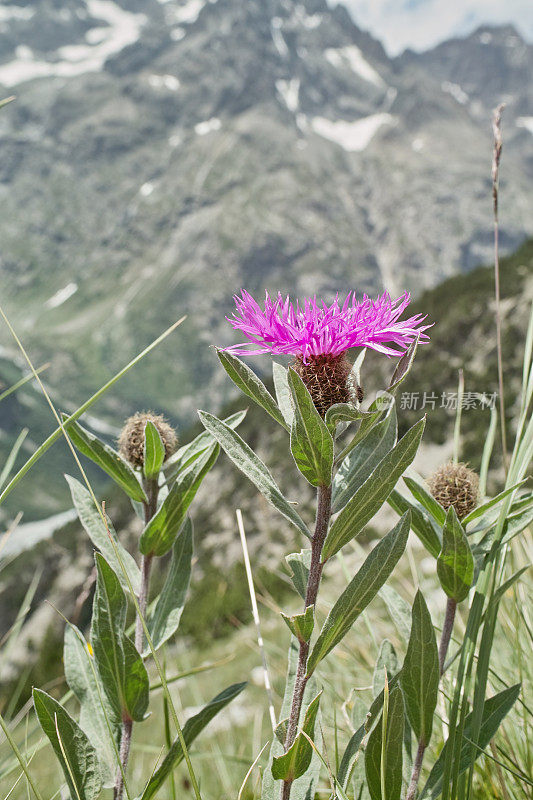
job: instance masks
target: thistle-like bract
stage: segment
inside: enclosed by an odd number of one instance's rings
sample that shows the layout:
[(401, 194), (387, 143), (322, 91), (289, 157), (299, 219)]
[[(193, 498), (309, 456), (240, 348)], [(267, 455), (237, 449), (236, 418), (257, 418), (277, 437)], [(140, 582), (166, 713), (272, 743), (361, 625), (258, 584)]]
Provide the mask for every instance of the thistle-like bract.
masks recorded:
[(454, 463), (450, 462), (441, 466), (430, 478), (428, 482), (432, 495), (446, 511), (450, 506), (454, 507), (458, 518), (462, 519), (474, 509), (478, 503), (479, 497), (479, 479), (477, 474), (464, 463)]
[(137, 412), (126, 420), (118, 440), (119, 450), (121, 454), (128, 462), (137, 467), (142, 467), (144, 462), (145, 427), (148, 421), (152, 422), (159, 434), (165, 448), (165, 461), (175, 451), (177, 444), (177, 436), (175, 431), (162, 415), (158, 415), (152, 412)]

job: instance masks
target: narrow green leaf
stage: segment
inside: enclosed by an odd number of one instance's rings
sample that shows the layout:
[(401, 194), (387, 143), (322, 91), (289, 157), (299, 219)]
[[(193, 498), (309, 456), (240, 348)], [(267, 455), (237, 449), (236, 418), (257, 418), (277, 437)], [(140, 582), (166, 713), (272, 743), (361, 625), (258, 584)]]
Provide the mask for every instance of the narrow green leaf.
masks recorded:
[(207, 412), (199, 411), (199, 415), (203, 425), (219, 443), (228, 456), (233, 462), (252, 482), (274, 507), (309, 539), (310, 535), (306, 525), (288, 501), (284, 498), (267, 468), (240, 436), (232, 430), (223, 422)]
[(364, 418), (367, 413), (362, 411), (353, 403), (337, 403), (330, 407), (325, 414), (325, 424), (333, 436), (338, 422), (353, 422)]
[[(488, 699), (484, 703), (481, 726), (477, 742), (479, 748), (474, 750), (473, 757), (477, 759), (490, 742), (496, 733), (501, 723), (516, 701), (520, 693), (521, 685), (518, 684), (508, 688)], [(443, 782), (444, 767), (448, 746), (447, 740), (432, 769), (420, 796), (421, 800), (428, 798), (435, 800), (441, 795)], [(463, 734), (463, 740), (459, 757), (456, 764), (458, 777), (470, 767), (472, 756), (472, 748), (470, 741), (472, 732), (473, 712), (466, 717)], [(460, 733), (456, 731), (456, 737)]]
[[(140, 571), (133, 557), (121, 544), (112, 525), (111, 521), (107, 517), (107, 528), (95, 506), (93, 499), (90, 493), (81, 483), (71, 476), (65, 475), (66, 479), (70, 489), (73, 503), (81, 523), (93, 544), (102, 554), (113, 570), (118, 576), (123, 588), (128, 589), (127, 582), (122, 572), (121, 566), (116, 554), (116, 548), (127, 572), (134, 591), (138, 594), (140, 586)], [(112, 538), (114, 546), (111, 542)]]
[(420, 482), (408, 476), (404, 476), (404, 481), (414, 497), (429, 513), (440, 526), (444, 525), (446, 513), (442, 507)]
[[(164, 463), (163, 470), (167, 479), (168, 484), (183, 470), (214, 444), (214, 438), (207, 430), (203, 430), (199, 435), (195, 437), (192, 441), (181, 447)], [(237, 428), (245, 418), (247, 411), (243, 410), (229, 416), (223, 421), (232, 429)]]
[(261, 407), (277, 422), (288, 431), (289, 429), (285, 419), (272, 396), (258, 377), (245, 363), (235, 356), (227, 352), (221, 350), (217, 350), (217, 354), (220, 361), (225, 370), (231, 379), (242, 392)]
[(411, 628), (411, 609), (407, 602), (396, 591), (393, 587), (386, 584), (379, 590), (379, 595), (387, 605), (391, 618), (400, 634), (406, 643), (409, 641)]
[(381, 587), (389, 577), (404, 551), (409, 533), (410, 517), (406, 513), (398, 523), (378, 544), (371, 552), (355, 576), (330, 611), (311, 653), (308, 663), (308, 674), (312, 673), (318, 664), (343, 638), (361, 613), (376, 595)]
[[(175, 633), (179, 625), (191, 576), (191, 564), (193, 549), (193, 528), (191, 520), (187, 519), (173, 546), (172, 557), (166, 580), (153, 612), (148, 621), (148, 626), (154, 649), (157, 649)], [(151, 651), (147, 650), (146, 655)]]
[(65, 676), (68, 684), (80, 702), (80, 714), (79, 725), (95, 748), (102, 770), (103, 786), (109, 787), (114, 785), (117, 767), (116, 760), (120, 738), (120, 720), (113, 719), (113, 709), (107, 698), (100, 681), (94, 659), (82, 634), (75, 626), (69, 623), (65, 629), (63, 661), (64, 659)]
[(436, 707), (440, 675), (437, 644), (433, 624), (422, 593), (418, 590), (413, 604), (411, 634), (400, 678), (400, 682), (404, 695), (407, 714), (417, 740), (422, 740), (427, 747), (431, 736), (434, 712)]
[(387, 684), (398, 671), (398, 658), (394, 646), (388, 639), (384, 639), (381, 643), (373, 675), (373, 693), (374, 699), (384, 689), (385, 683), (385, 670), (387, 675)]
[(501, 502), (503, 499), (523, 485), (528, 479), (526, 478), (495, 496), (473, 510), (462, 520), (463, 525), (465, 526), (476, 519), (484, 515), (489, 510)]
[(143, 473), (146, 479), (151, 479), (158, 475), (165, 459), (165, 447), (158, 430), (150, 419), (146, 423), (144, 433), (144, 456)]
[[(196, 714), (187, 721), (183, 727), (183, 736), (187, 749), (201, 732), (218, 713), (245, 689), (246, 683), (239, 683), (229, 687), (215, 697)], [(183, 759), (184, 755), (179, 739), (176, 739), (169, 750), (160, 766), (151, 777), (142, 793), (140, 800), (150, 800), (159, 790), (168, 777)]]
[(314, 606), (311, 605), (306, 608), (304, 613), (291, 616), (288, 616), (282, 613), (281, 615), (292, 633), (300, 642), (308, 642), (312, 635), (314, 627)]
[(333, 483), (332, 502), (333, 511), (336, 512), (342, 509), (373, 471), (379, 463), (394, 446), (396, 442), (397, 428), (396, 415), (394, 410), (386, 419), (376, 425), (370, 432), (344, 459), (335, 475)]
[(305, 599), (309, 572), (311, 559), (311, 549), (303, 549), (298, 553), (292, 553), (285, 557), (292, 574), (291, 577), (293, 584), (302, 598)]
[(291, 395), (288, 382), (288, 370), (277, 362), (273, 362), (273, 375), (274, 385), (278, 406), (283, 416), (289, 431), (293, 425), (294, 412)]
[[(271, 770), (275, 780), (293, 781), (305, 774), (311, 763), (313, 750), (308, 740), (300, 731), (292, 745), (286, 753), (273, 759)], [(313, 741), (316, 718), (318, 713), (321, 691), (310, 703), (305, 714), (302, 729)]]
[(379, 394), (367, 410), (363, 414), (359, 428), (350, 442), (345, 447), (339, 455), (337, 460), (342, 461), (351, 450), (370, 433), (373, 427), (377, 424), (384, 414), (389, 414), (395, 403), (393, 396), (385, 392)]
[(41, 727), (48, 738), (63, 770), (72, 800), (95, 800), (100, 794), (102, 784), (100, 769), (96, 752), (86, 735), (63, 707), (53, 698), (41, 690), (34, 688), (33, 693), (34, 706)]
[(148, 523), (141, 535), (139, 549), (144, 555), (164, 556), (171, 548), (185, 519), (188, 509), (194, 498), (205, 476), (214, 465), (218, 457), (219, 449), (218, 444), (213, 444), (185, 470), (179, 474), (168, 495), (157, 512)]
[(419, 336), (412, 343), (408, 349), (400, 359), (395, 369), (388, 388), (388, 392), (392, 394), (396, 392), (397, 389), (410, 372), (416, 353), (419, 340)]
[(299, 470), (309, 483), (315, 486), (323, 485), (328, 487), (331, 483), (334, 452), (334, 446), (333, 439), (324, 421), (316, 409), (309, 393), (302, 380), (293, 369), (289, 369), (288, 380), (294, 404), (294, 418), (291, 430), (290, 446), (293, 457)]
[(446, 518), (443, 530), (443, 540), (442, 549), (437, 561), (437, 573), (443, 590), (449, 597), (458, 602), (466, 599), (474, 577), (474, 560), (466, 534), (453, 506), (450, 506), (446, 514)]
[(322, 561), (326, 561), (346, 544), (358, 535), (386, 500), (400, 476), (415, 457), (424, 429), (425, 419), (422, 419), (412, 427), (396, 445), (378, 464), (370, 476), (360, 487), (334, 521), (326, 538), (322, 554)]
[(141, 656), (124, 632), (126, 620), (127, 604), (125, 595), (117, 576), (103, 557), (96, 552), (97, 582), (93, 606), (93, 613), (91, 629), (91, 642), (98, 671), (104, 691), (113, 710), (114, 719), (123, 719), (128, 716), (135, 721), (143, 721), (148, 704), (149, 681)]
[(441, 549), (441, 540), (439, 536), (439, 529), (435, 523), (423, 507), (410, 501), (394, 489), (386, 500), (390, 506), (400, 515), (410, 509), (412, 520), (411, 526), (413, 531), (431, 555), (437, 558)]
[[(396, 685), (390, 691), (387, 718), (383, 725), (383, 716), (370, 734), (365, 752), (365, 769), (368, 789), (372, 800), (400, 800), (402, 781), (403, 739), (404, 727), (404, 708), (401, 689)], [(382, 784), (386, 790), (382, 795)], [(382, 755), (385, 756), (382, 763)]]
[(132, 499), (139, 502), (146, 502), (146, 496), (133, 470), (125, 460), (114, 450), (109, 446), (105, 444), (75, 421), (68, 423), (68, 416), (63, 414), (64, 425), (69, 437), (73, 444), (81, 453), (89, 458), (107, 473), (126, 493)]

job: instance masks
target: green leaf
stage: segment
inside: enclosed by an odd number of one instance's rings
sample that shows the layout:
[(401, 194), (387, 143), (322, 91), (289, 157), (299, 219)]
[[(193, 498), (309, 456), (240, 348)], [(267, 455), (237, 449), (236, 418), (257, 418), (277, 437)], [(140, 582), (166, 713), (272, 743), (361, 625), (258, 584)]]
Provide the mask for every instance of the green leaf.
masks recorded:
[(385, 683), (385, 670), (387, 675), (387, 684), (398, 671), (398, 658), (394, 646), (388, 639), (384, 639), (381, 643), (373, 675), (373, 696), (376, 697), (384, 689)]
[(227, 352), (221, 350), (217, 350), (217, 354), (220, 361), (225, 370), (231, 379), (242, 392), (261, 407), (277, 422), (287, 430), (290, 430), (275, 400), (255, 373), (243, 362), (235, 356)]
[[(163, 468), (168, 484), (169, 482), (214, 444), (214, 438), (208, 431), (204, 430), (198, 435), (192, 441), (181, 447), (165, 462)], [(233, 429), (238, 427), (245, 418), (247, 411), (243, 410), (227, 417), (223, 422)]]
[(143, 473), (146, 479), (151, 479), (158, 475), (165, 459), (165, 447), (158, 430), (150, 419), (146, 423), (144, 433), (144, 456)]
[[(175, 633), (179, 625), (191, 576), (191, 564), (193, 549), (193, 528), (191, 520), (187, 519), (173, 546), (171, 562), (164, 585), (153, 612), (147, 622), (154, 649), (157, 649)], [(151, 651), (147, 651), (146, 656)]]
[[(313, 748), (301, 731), (287, 752), (280, 756), (273, 759), (271, 770), (275, 780), (293, 781), (305, 774), (311, 763)], [(310, 703), (305, 714), (302, 729), (313, 741), (316, 718), (318, 713), (321, 691)]]
[(102, 554), (118, 577), (123, 587), (128, 591), (128, 585), (115, 550), (117, 549), (135, 593), (139, 593), (140, 585), (140, 571), (133, 557), (121, 544), (108, 517), (107, 518), (107, 528), (95, 506), (93, 498), (87, 489), (73, 477), (66, 475), (65, 477), (69, 485), (74, 506), (83, 527), (94, 545)]
[(388, 388), (389, 393), (394, 394), (399, 386), (407, 376), (411, 369), (416, 353), (419, 340), (419, 336), (412, 343), (408, 349), (400, 359), (395, 369)]
[(483, 504), (477, 507), (466, 516), (462, 521), (463, 526), (465, 526), (476, 519), (482, 516), (489, 510), (498, 504), (507, 496), (523, 485), (528, 480), (527, 478), (504, 490), (493, 498), (490, 499)]
[(425, 419), (422, 419), (412, 427), (396, 445), (378, 464), (370, 476), (360, 487), (334, 521), (326, 538), (322, 554), (322, 561), (326, 561), (346, 544), (357, 536), (383, 504), (394, 487), (401, 474), (414, 459), (424, 430)]
[(282, 613), (281, 615), (292, 633), (300, 642), (308, 642), (312, 635), (314, 627), (314, 606), (306, 606), (305, 612), (297, 615), (289, 616)]
[(441, 549), (441, 540), (439, 536), (439, 531), (432, 519), (421, 506), (410, 501), (394, 489), (389, 496), (387, 501), (392, 508), (400, 515), (410, 510), (412, 519), (411, 526), (413, 531), (431, 555), (437, 558)]
[(466, 534), (453, 506), (450, 506), (447, 512), (443, 533), (443, 540), (442, 549), (437, 561), (437, 573), (444, 592), (455, 601), (460, 602), (466, 598), (474, 578), (474, 560)]
[(337, 403), (332, 406), (326, 411), (325, 418), (325, 423), (332, 435), (335, 433), (335, 430), (338, 423), (343, 421), (348, 422), (356, 421), (364, 418), (367, 413), (362, 411), (353, 403)]
[(103, 786), (109, 787), (114, 785), (117, 770), (116, 757), (120, 740), (121, 721), (113, 718), (113, 709), (106, 696), (99, 678), (94, 658), (91, 654), (88, 644), (79, 630), (70, 623), (65, 627), (64, 649), (63, 656), (66, 681), (80, 702), (80, 714), (79, 725), (95, 748), (102, 770)]
[(444, 525), (446, 513), (442, 507), (420, 482), (408, 476), (404, 476), (404, 481), (407, 486), (417, 501), (424, 507), (440, 526)]
[(141, 535), (139, 546), (140, 551), (145, 555), (161, 556), (166, 554), (172, 547), (186, 516), (188, 509), (194, 498), (205, 476), (213, 466), (218, 458), (219, 448), (217, 444), (213, 444), (185, 470), (180, 474), (157, 512), (148, 523)]
[(278, 406), (283, 416), (289, 432), (293, 424), (294, 412), (291, 395), (288, 382), (288, 370), (277, 362), (273, 362), (273, 375), (274, 385)]
[(302, 598), (305, 600), (311, 559), (311, 549), (303, 549), (298, 553), (292, 553), (285, 557), (292, 574), (291, 577), (293, 584)]
[(95, 749), (85, 734), (74, 720), (62, 706), (53, 698), (41, 690), (35, 688), (32, 693), (36, 713), (41, 727), (48, 738), (63, 770), (72, 800), (95, 800), (100, 794), (102, 784), (100, 769)]
[(91, 642), (98, 671), (104, 691), (113, 710), (114, 719), (123, 719), (128, 717), (135, 721), (142, 721), (147, 710), (149, 685), (148, 676), (140, 655), (124, 633), (127, 608), (126, 598), (116, 574), (100, 554), (96, 552), (97, 582), (93, 606), (93, 613), (91, 629)]
[[(215, 697), (196, 714), (187, 721), (183, 727), (183, 736), (187, 749), (202, 731), (216, 715), (245, 689), (246, 683), (239, 683), (229, 687)], [(184, 758), (184, 753), (179, 738), (175, 740), (160, 766), (149, 780), (139, 800), (150, 800), (162, 786), (168, 777)]]
[(331, 482), (334, 453), (334, 446), (333, 439), (324, 421), (316, 409), (309, 393), (302, 380), (293, 369), (289, 369), (288, 380), (294, 403), (294, 418), (291, 430), (290, 446), (293, 457), (299, 470), (309, 483), (315, 486), (329, 486)]
[[(396, 685), (390, 691), (387, 713), (383, 712), (382, 717), (370, 735), (365, 752), (365, 769), (368, 787), (372, 800), (400, 800), (402, 784), (403, 735), (404, 731), (404, 708), (401, 689)], [(382, 784), (385, 790), (382, 795)]]
[(64, 425), (69, 437), (73, 444), (81, 453), (89, 458), (107, 473), (126, 493), (133, 501), (146, 502), (147, 498), (133, 470), (125, 460), (117, 452), (94, 436), (75, 421), (67, 423), (68, 416), (63, 414)]
[(400, 634), (407, 644), (410, 638), (411, 622), (411, 609), (407, 602), (402, 598), (394, 588), (386, 584), (379, 591), (379, 595), (387, 605), (391, 618)]
[(339, 455), (338, 460), (342, 461), (351, 450), (361, 441), (367, 436), (384, 414), (388, 414), (394, 406), (395, 401), (393, 396), (387, 393), (380, 393), (372, 403), (367, 411), (363, 413), (360, 426), (353, 438), (345, 447)]
[(300, 531), (309, 539), (310, 535), (306, 525), (288, 501), (284, 498), (267, 468), (240, 436), (232, 430), (223, 422), (207, 412), (198, 411), (202, 423), (218, 442), (231, 460), (252, 482), (273, 506)]
[(400, 682), (404, 695), (407, 714), (417, 740), (429, 745), (437, 699), (440, 675), (437, 643), (430, 615), (422, 593), (418, 590), (413, 604), (411, 634), (400, 678)]
[(325, 622), (308, 660), (308, 674), (312, 673), (318, 664), (342, 639), (350, 629), (355, 621), (375, 596), (392, 572), (404, 551), (409, 533), (410, 517), (406, 513), (398, 523), (378, 544), (371, 552), (355, 576), (334, 605)]
[(334, 513), (341, 510), (370, 475), (382, 459), (395, 446), (397, 430), (396, 415), (394, 410), (386, 419), (376, 425), (370, 432), (346, 457), (341, 464), (334, 478), (332, 496), (332, 505)]
[[(480, 749), (476, 748), (473, 754), (475, 758), (479, 757), (495, 735), (501, 723), (514, 704), (520, 693), (521, 685), (518, 684), (508, 688), (488, 699), (484, 703), (481, 726), (477, 742)], [(427, 798), (435, 800), (440, 796), (442, 789), (444, 767), (448, 746), (447, 740), (432, 769), (420, 796), (421, 800)], [(457, 776), (461, 775), (470, 767), (472, 756), (472, 746), (470, 742), (472, 735), (473, 712), (466, 717), (463, 735), (463, 740), (457, 766)], [(461, 734), (456, 729), (456, 738)]]

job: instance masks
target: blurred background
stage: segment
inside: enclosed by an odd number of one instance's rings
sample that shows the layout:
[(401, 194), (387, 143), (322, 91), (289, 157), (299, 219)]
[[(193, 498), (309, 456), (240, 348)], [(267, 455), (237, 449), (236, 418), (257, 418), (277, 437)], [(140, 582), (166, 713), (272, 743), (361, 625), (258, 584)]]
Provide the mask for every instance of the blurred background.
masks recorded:
[[(405, 393), (420, 395), (399, 408), (400, 430), (428, 412), (428, 431), (418, 468), (424, 473), (449, 454), (455, 411), (442, 397), (457, 391), (458, 369), (464, 370), (466, 392), (490, 394), (497, 391), (492, 267), (491, 119), (493, 107), (504, 101), (500, 226), (502, 254), (503, 340), (510, 421), (518, 387), (529, 299), (533, 292), (533, 7), (530, 0), (263, 0), (11, 0), (0, 4), (0, 97), (17, 96), (0, 114), (0, 303), (36, 366), (48, 365), (41, 376), (57, 408), (71, 412), (175, 320), (187, 313), (187, 321), (96, 404), (83, 423), (113, 443), (126, 416), (137, 409), (154, 409), (178, 425), (183, 442), (195, 433), (197, 406), (217, 414), (243, 407), (210, 347), (236, 341), (224, 317), (232, 310), (232, 295), (243, 287), (260, 297), (265, 290), (298, 296), (411, 291), (414, 309), (430, 314), (433, 343), (422, 348)], [(23, 512), (2, 553), (0, 628), (8, 629), (34, 579), (28, 614), (16, 649), (3, 664), (3, 685), (55, 674), (62, 623), (42, 597), (52, 599), (68, 616), (90, 569), (91, 553), (74, 519), (64, 472), (76, 472), (65, 443), (58, 442), (0, 506), (2, 532)], [(221, 457), (196, 508), (198, 565), (197, 603), (214, 591), (224, 599), (214, 635), (222, 635), (250, 615), (245, 589), (234, 577), (242, 576), (233, 508), (244, 508), (253, 551), (277, 559), (287, 549), (286, 532)], [(34, 381), (9, 395), (0, 405), (0, 462), (4, 462), (23, 429), (28, 428), (13, 469), (19, 468), (56, 425)], [(294, 478), (281, 440), (260, 413), (251, 410), (242, 430), (289, 488)], [(490, 417), (488, 408), (464, 406), (464, 457), (477, 466)], [(3, 323), (0, 327), (0, 393), (29, 372), (13, 339)], [(123, 508), (96, 468), (88, 468), (96, 491), (107, 498), (118, 527), (137, 535), (130, 508)], [(362, 380), (370, 400), (395, 368), (392, 361), (368, 358)], [(206, 610), (206, 626), (183, 623), (184, 633), (199, 640), (214, 628)], [(268, 358), (249, 361), (269, 376)]]

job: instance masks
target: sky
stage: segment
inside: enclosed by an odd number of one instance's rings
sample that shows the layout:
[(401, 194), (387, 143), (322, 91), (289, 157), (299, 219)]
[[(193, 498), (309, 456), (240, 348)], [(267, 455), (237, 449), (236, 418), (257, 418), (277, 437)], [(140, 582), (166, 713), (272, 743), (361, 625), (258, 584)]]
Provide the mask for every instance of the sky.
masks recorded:
[(417, 50), (428, 49), (443, 40), (456, 36), (466, 35), (480, 25), (486, 23), (498, 24), (511, 22), (527, 40), (533, 41), (533, 0), (330, 0), (332, 5), (342, 2), (351, 11), (357, 25), (371, 33), (380, 40), (391, 55), (397, 55), (408, 47)]

